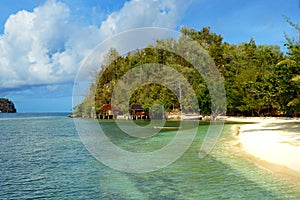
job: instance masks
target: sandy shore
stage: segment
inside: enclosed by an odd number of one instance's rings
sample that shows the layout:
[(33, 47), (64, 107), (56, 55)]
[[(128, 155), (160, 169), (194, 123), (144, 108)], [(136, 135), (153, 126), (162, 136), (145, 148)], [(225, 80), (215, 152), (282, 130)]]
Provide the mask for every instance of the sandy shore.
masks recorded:
[[(282, 173), (287, 173), (288, 169), (292, 171), (291, 175), (294, 171), (300, 178), (300, 119), (290, 118), (237, 118), (229, 117), (226, 121), (243, 122), (251, 123), (249, 124), (241, 125), (239, 129), (238, 136), (239, 141), (243, 150), (247, 153), (256, 158), (257, 158), (258, 164), (266, 165), (266, 163), (270, 163), (267, 168)], [(279, 167), (274, 167), (276, 165)]]

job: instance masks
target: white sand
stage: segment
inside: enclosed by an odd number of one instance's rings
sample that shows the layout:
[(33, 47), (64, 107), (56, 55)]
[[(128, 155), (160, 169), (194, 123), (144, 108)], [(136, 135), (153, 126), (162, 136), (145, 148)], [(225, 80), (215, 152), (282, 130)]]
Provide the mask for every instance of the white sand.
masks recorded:
[(298, 119), (259, 118), (227, 118), (228, 121), (251, 122), (254, 124), (248, 124), (240, 126), (239, 135), (239, 140), (242, 145), (244, 150), (248, 153), (260, 159), (268, 162), (286, 167), (300, 173), (300, 120)]

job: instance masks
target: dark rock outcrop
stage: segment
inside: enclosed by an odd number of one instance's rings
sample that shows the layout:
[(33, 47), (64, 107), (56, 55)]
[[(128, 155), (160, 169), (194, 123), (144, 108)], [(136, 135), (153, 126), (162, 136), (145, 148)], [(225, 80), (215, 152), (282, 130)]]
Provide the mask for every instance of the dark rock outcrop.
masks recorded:
[(1, 112), (4, 113), (15, 113), (17, 112), (13, 102), (5, 98), (0, 98), (0, 114)]

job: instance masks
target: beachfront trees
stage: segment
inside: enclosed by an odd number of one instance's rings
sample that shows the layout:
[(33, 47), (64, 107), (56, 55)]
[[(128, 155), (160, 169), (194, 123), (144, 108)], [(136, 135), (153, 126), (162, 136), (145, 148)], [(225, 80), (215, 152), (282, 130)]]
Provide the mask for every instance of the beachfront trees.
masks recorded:
[(274, 99), (275, 91), (271, 93), (269, 89), (270, 85), (270, 81), (269, 79), (272, 75), (272, 67), (275, 66), (278, 61), (281, 60), (283, 55), (280, 51), (278, 46), (256, 45), (254, 39), (250, 39), (249, 43), (244, 43), (236, 45), (228, 44), (224, 43), (223, 66), (223, 75), (225, 78), (225, 82), (228, 107), (227, 105), (228, 114), (237, 115), (235, 114), (246, 115), (253, 115), (257, 116), (263, 114), (260, 112), (266, 108), (276, 108)]
[[(91, 85), (92, 92), (88, 94), (82, 104), (76, 107), (83, 112), (90, 112), (93, 100), (96, 112), (103, 104), (110, 103), (113, 90), (116, 84), (128, 71), (140, 66), (156, 63), (156, 67), (165, 65), (170, 67), (179, 72), (191, 85), (195, 92), (198, 102), (197, 108), (201, 110), (201, 114), (208, 115), (211, 113), (211, 102), (208, 84), (214, 84), (213, 75), (211, 80), (204, 81), (203, 74), (199, 74), (190, 63), (180, 56), (164, 49), (186, 48), (183, 36), (192, 39), (200, 44), (208, 53), (214, 61), (217, 67), (222, 74), (224, 78), (227, 100), (227, 110), (229, 115), (245, 115), (250, 116), (273, 115), (280, 113), (287, 113), (294, 110), (299, 100), (299, 78), (292, 78), (299, 74), (300, 51), (299, 42), (291, 42), (287, 43), (289, 51), (287, 55), (283, 54), (278, 46), (270, 45), (257, 45), (253, 37), (247, 42), (239, 44), (230, 44), (223, 42), (222, 36), (214, 33), (208, 28), (204, 28), (199, 31), (190, 28), (184, 27), (181, 30), (183, 37), (176, 40), (171, 38), (163, 40), (158, 40), (155, 45), (150, 45), (143, 49), (139, 49), (122, 56), (112, 48), (107, 54), (106, 60), (94, 81)], [(159, 104), (164, 106), (166, 111), (170, 111), (181, 106), (181, 95), (189, 95), (173, 77), (172, 79), (172, 74), (166, 74), (162, 71), (156, 70), (155, 75), (160, 76), (170, 77), (169, 84), (178, 89), (179, 93), (175, 94), (165, 86), (157, 84), (145, 84), (138, 87), (130, 97), (129, 107), (133, 104), (143, 104), (143, 109), (148, 110), (153, 106)], [(147, 74), (148, 67), (140, 69), (133, 74), (131, 78), (132, 81), (142, 82), (143, 74)], [(186, 102), (192, 108), (196, 107), (189, 102)], [(123, 108), (120, 110), (127, 110)]]
[(288, 76), (290, 85), (292, 87), (292, 91), (293, 95), (289, 100), (287, 104), (288, 107), (292, 110), (300, 111), (300, 25), (297, 23), (293, 22), (290, 18), (286, 17), (287, 22), (298, 32), (298, 35), (294, 37), (290, 37), (286, 35), (286, 38), (287, 42), (285, 45), (287, 46), (288, 50), (287, 54), (288, 56), (282, 63), (292, 69), (290, 71), (290, 76)]

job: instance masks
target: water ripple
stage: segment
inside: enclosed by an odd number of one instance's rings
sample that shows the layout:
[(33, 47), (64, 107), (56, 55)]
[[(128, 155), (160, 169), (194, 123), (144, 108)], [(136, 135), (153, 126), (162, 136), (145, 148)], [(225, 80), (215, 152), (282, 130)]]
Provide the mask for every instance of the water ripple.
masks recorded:
[[(246, 199), (276, 199), (293, 198), (297, 199), (300, 195), (296, 189), (270, 177), (270, 175), (258, 170), (255, 166), (245, 161), (225, 153), (222, 149), (217, 147), (211, 156), (204, 159), (199, 159), (197, 150), (203, 139), (206, 127), (204, 126), (189, 150), (177, 161), (168, 167), (152, 173), (140, 174), (131, 174), (123, 173), (107, 168), (92, 157), (79, 140), (72, 119), (64, 117), (53, 117), (51, 118), (29, 118), (9, 120), (0, 120), (1, 133), (0, 138), (0, 199), (133, 199), (215, 199), (235, 199), (239, 198)], [(113, 138), (117, 142), (133, 149), (142, 147), (129, 138), (115, 134)], [(153, 139), (145, 144), (150, 145), (154, 143), (169, 141), (172, 136), (169, 132)], [(239, 166), (243, 171), (238, 171), (231, 166)], [(148, 145), (144, 149), (151, 149)]]

